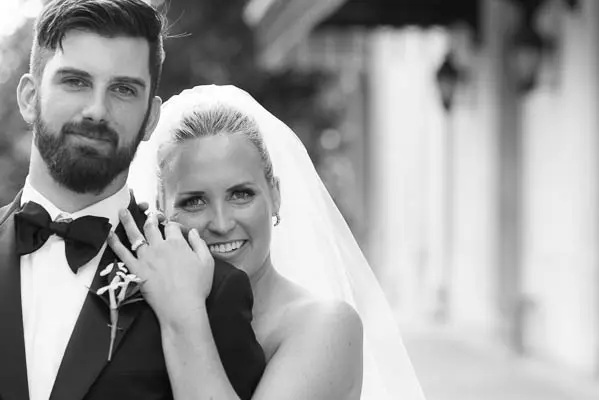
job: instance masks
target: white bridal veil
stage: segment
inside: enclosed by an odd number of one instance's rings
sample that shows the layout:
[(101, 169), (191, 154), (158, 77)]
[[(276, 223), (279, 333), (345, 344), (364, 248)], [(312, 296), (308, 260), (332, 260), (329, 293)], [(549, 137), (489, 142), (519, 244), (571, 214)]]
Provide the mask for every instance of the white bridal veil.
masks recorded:
[(273, 264), (280, 273), (320, 296), (342, 299), (353, 305), (361, 317), (364, 325), (364, 379), (362, 400), (423, 400), (424, 396), (405, 349), (394, 316), (374, 275), (346, 223), (318, 175), (302, 143), (291, 129), (261, 106), (246, 92), (235, 87), (209, 85), (186, 90), (168, 100), (163, 106), (160, 121), (150, 141), (142, 143), (131, 168), (128, 183), (134, 191), (138, 201), (146, 201), (154, 206), (157, 193), (157, 150), (185, 115), (191, 113), (195, 108), (220, 103), (235, 107), (256, 120), (272, 160), (275, 175), (280, 178), (281, 192), (281, 223), (273, 229), (271, 252)]

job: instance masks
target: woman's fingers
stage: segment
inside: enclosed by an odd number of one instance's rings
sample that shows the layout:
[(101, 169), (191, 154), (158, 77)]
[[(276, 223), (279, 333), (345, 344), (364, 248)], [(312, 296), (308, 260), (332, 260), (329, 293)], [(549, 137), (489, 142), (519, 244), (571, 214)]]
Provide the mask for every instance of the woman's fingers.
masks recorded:
[(190, 245), (196, 254), (204, 261), (207, 257), (212, 257), (208, 247), (204, 240), (201, 237), (196, 229), (190, 229), (188, 236), (188, 241)]
[(182, 231), (182, 226), (178, 223), (177, 222), (169, 221), (165, 226), (165, 237), (167, 240), (171, 240), (184, 239), (184, 237)]
[(149, 210), (149, 203), (147, 202), (142, 202), (138, 203), (138, 206), (141, 211), (145, 213)]
[(112, 232), (109, 235), (107, 240), (108, 244), (116, 255), (125, 263), (127, 267), (132, 273), (137, 275), (138, 269), (137, 260), (135, 256), (124, 246), (120, 240), (117, 235)]
[(170, 221), (166, 226), (165, 230), (165, 234), (167, 239), (184, 239), (186, 238), (193, 251), (200, 256), (204, 260), (206, 256), (211, 256), (208, 248), (204, 240), (200, 236), (197, 229), (191, 229), (187, 228), (176, 222)]
[(159, 221), (155, 213), (150, 213), (147, 217), (143, 227), (145, 236), (150, 244), (158, 243), (164, 240), (162, 234), (159, 229)]
[(146, 246), (141, 245), (146, 242), (146, 238), (141, 232), (131, 214), (128, 209), (123, 209), (119, 211), (119, 217), (120, 221), (124, 228), (128, 238), (132, 246), (132, 251), (136, 252)]
[(153, 209), (150, 208), (149, 203), (145, 202), (140, 202), (139, 204), (138, 202), (138, 207), (145, 215), (155, 214), (159, 224), (163, 224), (166, 220), (166, 219), (165, 215), (161, 212), (157, 210)]
[(203, 239), (202, 240), (197, 230), (198, 229), (187, 229), (178, 223), (170, 221), (165, 228), (165, 235), (167, 240), (174, 240), (185, 239), (185, 235), (187, 238), (187, 242), (191, 248), (199, 257), (202, 263), (213, 261), (212, 255), (211, 255), (207, 245)]
[(162, 212), (158, 212), (158, 210), (155, 214), (159, 224), (163, 224), (164, 225), (167, 221), (166, 217)]

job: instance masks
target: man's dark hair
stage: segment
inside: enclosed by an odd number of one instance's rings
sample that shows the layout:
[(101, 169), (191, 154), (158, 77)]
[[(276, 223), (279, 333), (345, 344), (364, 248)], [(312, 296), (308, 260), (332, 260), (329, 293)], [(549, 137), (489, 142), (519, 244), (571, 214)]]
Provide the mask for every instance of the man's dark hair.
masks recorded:
[(160, 81), (164, 56), (163, 42), (166, 28), (166, 20), (163, 14), (142, 0), (51, 0), (44, 8), (36, 20), (34, 27), (34, 39), (30, 61), (30, 72), (37, 77), (41, 77), (46, 64), (53, 52), (62, 47), (62, 42), (66, 34), (73, 30), (87, 31), (108, 38), (123, 36), (128, 37), (142, 38), (148, 41), (150, 50), (149, 65), (151, 80), (150, 99), (154, 96)]

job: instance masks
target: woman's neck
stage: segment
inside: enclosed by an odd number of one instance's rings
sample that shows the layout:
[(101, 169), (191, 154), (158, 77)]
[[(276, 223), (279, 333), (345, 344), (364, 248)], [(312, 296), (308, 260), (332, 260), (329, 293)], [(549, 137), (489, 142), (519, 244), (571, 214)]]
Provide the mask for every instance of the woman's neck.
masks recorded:
[(254, 275), (250, 276), (250, 280), (254, 297), (254, 316), (259, 315), (266, 311), (271, 304), (270, 299), (277, 288), (282, 282), (283, 278), (275, 269), (269, 259), (263, 265)]

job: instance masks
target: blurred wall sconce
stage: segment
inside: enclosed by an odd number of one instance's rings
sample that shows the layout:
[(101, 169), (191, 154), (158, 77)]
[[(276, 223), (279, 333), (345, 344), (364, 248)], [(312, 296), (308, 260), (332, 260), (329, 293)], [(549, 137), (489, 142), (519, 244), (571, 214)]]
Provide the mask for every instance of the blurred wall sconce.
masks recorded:
[(443, 62), (436, 73), (436, 81), (443, 107), (446, 112), (450, 112), (452, 108), (456, 90), (460, 83), (465, 80), (465, 72), (455, 63), (455, 54), (451, 51), (447, 53)]
[[(552, 38), (540, 33), (536, 27), (535, 20), (536, 14), (543, 5), (546, 0), (519, 0), (515, 2), (521, 7), (523, 13), (523, 17), (521, 22), (513, 36), (507, 56), (508, 62), (508, 67), (515, 82), (516, 90), (523, 95), (528, 93), (534, 89), (537, 85), (542, 64), (546, 57), (554, 54), (556, 50), (555, 40)], [(563, 0), (570, 11), (574, 11), (579, 10), (581, 4), (576, 0)]]
[(579, 10), (580, 6), (580, 2), (577, 0), (564, 0), (565, 4), (569, 7), (571, 11), (575, 11)]
[(525, 94), (530, 92), (536, 87), (545, 52), (553, 51), (553, 47), (549, 41), (538, 33), (530, 24), (524, 23), (519, 28), (515, 34), (509, 51), (508, 58), (509, 67), (516, 86), (516, 90), (521, 94)]

